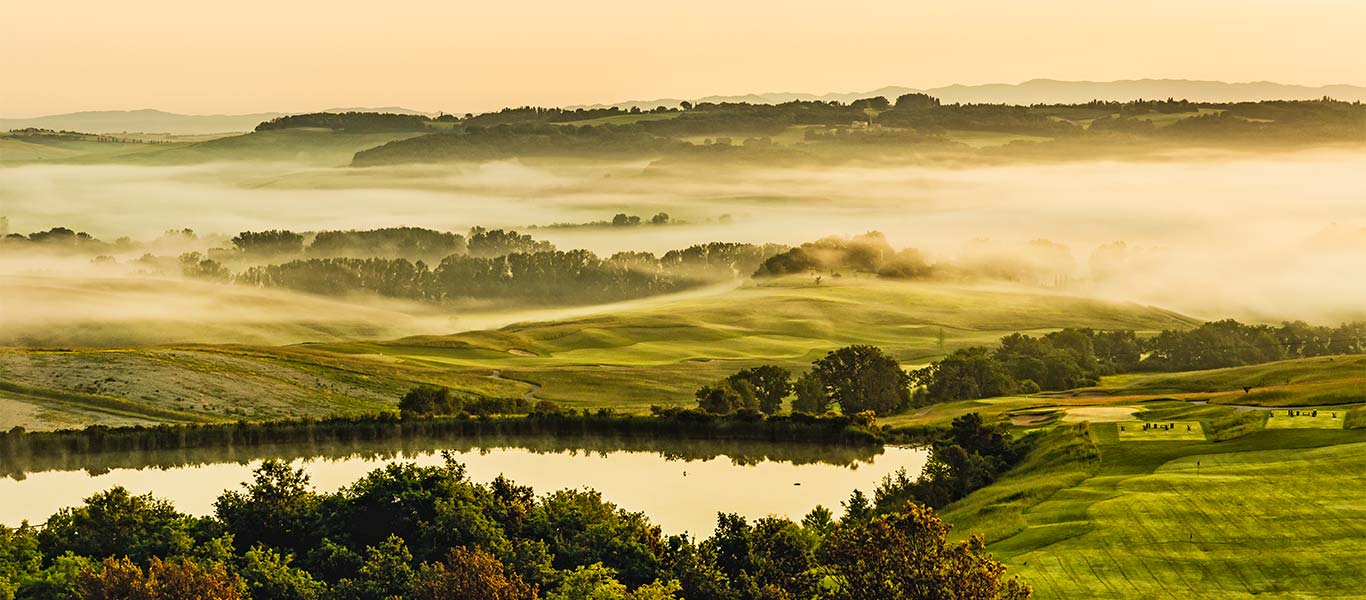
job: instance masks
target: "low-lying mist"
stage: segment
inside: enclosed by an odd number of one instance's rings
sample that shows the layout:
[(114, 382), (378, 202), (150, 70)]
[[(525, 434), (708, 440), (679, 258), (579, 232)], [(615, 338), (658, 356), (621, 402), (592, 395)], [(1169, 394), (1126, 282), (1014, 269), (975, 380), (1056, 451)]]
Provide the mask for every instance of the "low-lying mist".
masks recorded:
[[(1316, 152), (1143, 162), (1090, 162), (954, 168), (913, 166), (804, 168), (739, 166), (723, 169), (540, 162), (428, 167), (322, 169), (283, 164), (222, 164), (181, 167), (40, 165), (0, 168), (0, 216), (8, 217), (10, 231), (26, 233), (63, 225), (111, 241), (124, 235), (148, 243), (172, 229), (192, 228), (207, 247), (244, 230), (287, 229), (302, 231), (410, 226), (462, 232), (472, 226), (516, 228), (564, 249), (585, 248), (603, 256), (626, 250), (659, 252), (712, 241), (799, 244), (824, 236), (883, 231), (894, 247), (918, 247), (930, 260), (1001, 267), (1024, 285), (1158, 305), (1199, 317), (1332, 322), (1366, 315), (1366, 286), (1357, 275), (1366, 264), (1366, 153)], [(370, 304), (183, 281), (145, 283), (79, 267), (90, 259), (73, 257), (50, 265), (29, 256), (1, 256), (0, 343), (13, 343), (16, 330), (90, 322), (141, 311), (185, 315), (188, 320), (272, 323), (275, 315), (325, 315), (354, 310), (340, 321), (368, 323), (380, 334), (441, 333), (468, 325), (437, 309), (392, 303)], [(667, 212), (676, 224), (525, 229), (536, 224), (609, 222), (617, 212), (648, 217)]]

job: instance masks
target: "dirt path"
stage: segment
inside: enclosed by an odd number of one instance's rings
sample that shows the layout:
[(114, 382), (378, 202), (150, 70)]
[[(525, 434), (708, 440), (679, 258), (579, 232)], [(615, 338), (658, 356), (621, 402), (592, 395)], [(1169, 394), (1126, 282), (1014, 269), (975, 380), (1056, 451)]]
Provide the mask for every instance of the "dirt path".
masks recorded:
[(523, 380), (507, 378), (503, 376), (501, 370), (496, 369), (492, 371), (491, 378), (495, 379), (520, 383), (530, 386), (530, 389), (521, 396), (522, 399), (531, 400), (539, 400), (534, 396), (544, 386), (535, 382)]

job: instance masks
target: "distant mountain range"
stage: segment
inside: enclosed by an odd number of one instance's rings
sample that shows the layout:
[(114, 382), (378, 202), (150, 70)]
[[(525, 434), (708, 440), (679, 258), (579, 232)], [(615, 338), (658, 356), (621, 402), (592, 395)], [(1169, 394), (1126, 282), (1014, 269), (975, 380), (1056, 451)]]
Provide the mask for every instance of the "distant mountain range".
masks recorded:
[[(1326, 96), (1345, 101), (1366, 101), (1366, 87), (1350, 85), (1306, 86), (1264, 82), (1237, 83), (1171, 79), (1148, 79), (1099, 82), (1036, 79), (1016, 84), (955, 85), (926, 89), (892, 86), (862, 92), (817, 94), (801, 93), (769, 93), (732, 96), (711, 96), (687, 99), (693, 102), (740, 102), (772, 104), (796, 100), (850, 101), (878, 95), (893, 99), (907, 93), (923, 92), (949, 103), (1003, 103), (1007, 104), (1080, 103), (1095, 100), (1119, 101), (1174, 98), (1208, 102), (1317, 99)], [(235, 115), (185, 115), (150, 109), (127, 111), (91, 111), (30, 118), (0, 119), (0, 131), (33, 127), (94, 133), (162, 133), (185, 135), (251, 131), (261, 122), (293, 113), (258, 113)], [(661, 98), (650, 100), (635, 100), (606, 105), (569, 106), (568, 108), (635, 107), (646, 109), (662, 106), (674, 107), (686, 99)], [(401, 107), (329, 108), (321, 112), (341, 112), (356, 111), (435, 115)]]
[[(29, 118), (0, 118), (0, 131), (28, 128), (38, 128), (77, 131), (87, 133), (155, 133), (186, 135), (251, 131), (261, 122), (294, 113), (273, 112), (232, 115), (190, 115), (173, 113), (152, 109), (124, 111), (89, 111)], [(401, 107), (358, 107), (328, 109), (318, 112), (383, 112), (407, 114), (429, 114)]]
[[(1149, 79), (1100, 82), (1036, 79), (1017, 84), (955, 85), (926, 89), (892, 86), (861, 92), (817, 94), (799, 93), (771, 93), (730, 96), (711, 96), (689, 99), (693, 102), (740, 102), (772, 104), (797, 100), (848, 101), (877, 96), (893, 99), (908, 93), (924, 93), (934, 96), (947, 103), (995, 103), (1018, 104), (1055, 103), (1082, 103), (1094, 100), (1119, 101), (1174, 98), (1208, 102), (1229, 102), (1267, 100), (1308, 100), (1326, 96), (1345, 101), (1366, 101), (1366, 87), (1349, 85), (1308, 86), (1263, 82), (1230, 83), (1226, 82), (1170, 79)], [(639, 107), (645, 109), (661, 106), (676, 106), (685, 99), (662, 98), (651, 100), (636, 100), (607, 105), (590, 105), (583, 108), (619, 107), (624, 108)]]

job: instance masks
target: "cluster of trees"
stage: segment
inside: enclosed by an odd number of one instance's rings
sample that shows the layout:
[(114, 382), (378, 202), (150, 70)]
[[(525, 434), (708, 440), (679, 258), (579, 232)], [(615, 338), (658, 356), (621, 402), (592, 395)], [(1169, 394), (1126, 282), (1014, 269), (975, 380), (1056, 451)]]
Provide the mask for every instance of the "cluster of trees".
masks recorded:
[(935, 133), (951, 130), (988, 131), (1047, 136), (1057, 136), (1081, 133), (1081, 128), (1072, 123), (1052, 118), (1027, 106), (995, 104), (961, 104), (943, 105), (935, 98), (922, 94), (908, 94), (897, 99), (893, 109), (876, 115), (875, 123), (885, 127), (911, 128), (918, 131)]
[(576, 223), (560, 222), (542, 227), (549, 228), (603, 227), (632, 227), (644, 224), (655, 225), (666, 225), (676, 223), (667, 212), (659, 212), (648, 219), (644, 219), (640, 216), (623, 213), (616, 213), (610, 221), (603, 220), (588, 222)]
[(525, 236), (499, 230), (473, 233), (468, 242), (468, 255), (453, 254), (443, 259), (435, 268), (405, 259), (357, 258), (308, 259), (250, 268), (235, 278), (239, 283), (270, 287), (280, 287), (327, 295), (367, 292), (393, 297), (436, 302), (465, 298), (489, 299), (502, 298), (538, 302), (601, 302), (669, 293), (736, 277), (751, 271), (781, 247), (769, 245), (711, 243), (668, 252), (661, 257), (641, 252), (625, 252), (603, 259), (586, 250), (556, 251)]
[[(566, 123), (626, 115), (647, 113), (636, 106), (626, 110), (618, 107), (568, 109), (525, 106), (504, 108), (500, 111), (467, 116), (461, 123), (466, 126), (490, 126), (502, 124), (535, 122), (552, 123)], [(647, 111), (651, 114), (677, 113), (679, 109), (660, 106)]]
[(170, 503), (117, 488), (88, 497), (82, 505), (58, 511), (43, 527), (0, 528), (0, 597), (19, 599), (293, 599), (383, 600), (398, 598), (457, 600), (642, 600), (857, 599), (1018, 599), (1030, 596), (1028, 587), (1004, 576), (1004, 568), (986, 553), (979, 537), (961, 544), (947, 541), (948, 527), (928, 508), (913, 503), (879, 516), (853, 505), (840, 520), (820, 506), (799, 523), (779, 516), (751, 522), (737, 515), (720, 514), (714, 535), (697, 543), (686, 535), (665, 536), (644, 514), (623, 511), (591, 490), (565, 490), (541, 496), (502, 477), (486, 485), (470, 481), (463, 466), (448, 460), (445, 465), (424, 467), (409, 463), (388, 465), (333, 493), (319, 493), (304, 472), (277, 460), (263, 463), (241, 490), (222, 493), (208, 518), (180, 514)]
[[(967, 150), (942, 135), (949, 130), (983, 131), (1075, 139), (1121, 134), (1181, 141), (1245, 140), (1302, 141), (1360, 140), (1366, 133), (1366, 105), (1331, 100), (1212, 103), (1170, 99), (1054, 105), (946, 104), (921, 92), (898, 97), (894, 103), (883, 97), (864, 98), (852, 102), (796, 101), (778, 104), (722, 103), (683, 104), (683, 110), (660, 107), (651, 111), (668, 117), (573, 126), (573, 122), (641, 112), (616, 108), (571, 110), (533, 107), (512, 108), (476, 116), (469, 115), (450, 132), (397, 141), (356, 154), (354, 165), (455, 160), (488, 160), (517, 156), (716, 157), (719, 153), (758, 158), (794, 155), (792, 149), (780, 149), (766, 140), (794, 126), (807, 126), (806, 140), (819, 143), (827, 153), (852, 144), (885, 147), (900, 145), (923, 147), (932, 143)], [(1149, 119), (1150, 115), (1191, 115), (1161, 127)], [(682, 140), (710, 135), (726, 143), (709, 144), (706, 149)], [(747, 137), (743, 153), (729, 143), (730, 135)], [(795, 154), (819, 149), (812, 146)]]
[(758, 277), (811, 272), (857, 272), (874, 273), (884, 277), (909, 279), (927, 277), (933, 273), (934, 268), (917, 249), (909, 248), (898, 251), (891, 247), (882, 232), (873, 231), (849, 238), (833, 236), (806, 243), (769, 258), (754, 273)]
[[(954, 419), (946, 435), (933, 443), (930, 456), (922, 473), (917, 478), (911, 478), (903, 468), (893, 476), (887, 476), (875, 491), (871, 509), (879, 514), (898, 511), (910, 501), (936, 508), (941, 508), (991, 483), (1019, 462), (1028, 449), (1028, 441), (1014, 440), (1006, 433), (1004, 424), (986, 424), (979, 413), (970, 413)], [(867, 506), (866, 500), (856, 495), (849, 503)]]
[(765, 365), (744, 369), (720, 381), (702, 386), (695, 393), (699, 409), (712, 414), (729, 414), (746, 411), (771, 415), (781, 412), (785, 399), (792, 397), (792, 412), (813, 415), (824, 414), (836, 405), (844, 415), (861, 416), (870, 425), (873, 417), (899, 413), (911, 407), (910, 378), (895, 359), (876, 347), (865, 345), (852, 345), (835, 350), (813, 362), (810, 370), (794, 378), (790, 370), (774, 365)]
[(1095, 384), (1100, 376), (1134, 370), (1142, 357), (1143, 345), (1133, 331), (1099, 331), (1088, 329), (1066, 329), (1037, 337), (1017, 333), (1004, 337), (997, 348), (973, 347), (956, 350), (944, 359), (911, 373), (918, 392), (928, 403), (999, 396), (1017, 393), (1034, 393), (1045, 390), (1063, 390)]
[(1264, 325), (1246, 325), (1233, 320), (1223, 320), (1203, 324), (1195, 329), (1165, 331), (1144, 342), (1145, 357), (1137, 364), (1137, 370), (1152, 371), (1182, 371), (1220, 368), (1261, 363), (1293, 358), (1366, 353), (1366, 322), (1345, 323), (1336, 327), (1314, 326), (1301, 321), (1285, 322), (1278, 326)]
[(1066, 329), (1037, 337), (1017, 333), (1002, 338), (997, 348), (973, 347), (956, 350), (940, 361), (911, 373), (918, 397), (929, 403), (1061, 390), (1094, 385), (1102, 375), (1139, 371), (1170, 372), (1222, 368), (1325, 355), (1366, 353), (1366, 323), (1348, 323), (1336, 327), (1312, 326), (1302, 322), (1287, 322), (1279, 326), (1243, 324), (1233, 320), (1208, 322), (1190, 330), (1167, 330), (1145, 340), (1129, 330)]
[(283, 116), (258, 124), (254, 131), (281, 130), (295, 128), (321, 128), (356, 133), (384, 132), (423, 131), (427, 129), (432, 120), (422, 115), (371, 112), (354, 112), (332, 113), (325, 112)]
[[(469, 248), (466, 238), (459, 234), (414, 227), (398, 227), (367, 230), (322, 231), (315, 234), (305, 253), (311, 256), (322, 257), (340, 257), (345, 256), (360, 257), (405, 258), (416, 260), (437, 260), (448, 255), (464, 253)], [(481, 244), (487, 245), (490, 241), (488, 232), (479, 230)], [(516, 232), (502, 232), (506, 235)]]
[[(48, 230), (30, 233), (26, 235), (19, 233), (8, 233), (0, 238), (0, 247), (27, 248), (41, 247), (46, 250), (68, 250), (86, 252), (96, 252), (108, 250), (116, 246), (102, 241), (85, 232), (78, 232), (65, 227), (54, 227)], [(127, 245), (130, 241), (122, 238), (117, 245)]]
[[(526, 415), (533, 409), (531, 402), (524, 398), (501, 398), (481, 396), (459, 395), (454, 393), (448, 388), (438, 386), (422, 385), (412, 389), (401, 398), (398, 407), (401, 415), (404, 419), (454, 415), (466, 417), (474, 415)], [(559, 412), (559, 408), (553, 402), (542, 401), (533, 408), (540, 412)]]
[(491, 230), (476, 226), (469, 231), (469, 238), (460, 234), (415, 227), (395, 227), (366, 230), (327, 230), (308, 235), (287, 230), (244, 231), (230, 239), (235, 252), (252, 257), (275, 257), (305, 254), (317, 257), (360, 257), (405, 258), (416, 260), (438, 260), (449, 255), (469, 253), (478, 256), (496, 256), (516, 252), (550, 251), (555, 248), (548, 242), (535, 240), (529, 236), (501, 229)]

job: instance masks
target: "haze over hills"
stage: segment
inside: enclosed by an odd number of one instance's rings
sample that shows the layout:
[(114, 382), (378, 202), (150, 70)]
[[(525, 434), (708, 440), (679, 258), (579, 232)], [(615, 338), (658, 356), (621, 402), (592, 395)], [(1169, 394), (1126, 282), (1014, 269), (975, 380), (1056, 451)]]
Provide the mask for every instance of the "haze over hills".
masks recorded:
[[(87, 133), (160, 133), (178, 135), (243, 132), (252, 130), (261, 122), (296, 113), (270, 112), (229, 115), (192, 115), (173, 113), (155, 109), (87, 111), (27, 118), (0, 118), (0, 131), (29, 128), (77, 131)], [(430, 114), (401, 107), (354, 107), (350, 108), (331, 108), (318, 112), (380, 112), (404, 114)]]
[[(613, 104), (571, 105), (566, 108), (601, 108), (608, 107), (653, 109), (658, 106), (675, 107), (685, 100), (695, 102), (744, 102), (754, 104), (774, 104), (797, 100), (848, 101), (881, 95), (891, 99), (908, 93), (927, 93), (947, 103), (994, 103), (998, 104), (1083, 103), (1093, 100), (1122, 101), (1174, 98), (1202, 102), (1231, 102), (1273, 100), (1311, 100), (1326, 96), (1345, 101), (1366, 101), (1366, 86), (1346, 85), (1309, 86), (1264, 82), (1230, 82), (1165, 79), (1120, 80), (1108, 82), (1066, 81), (1036, 79), (1017, 84), (954, 85), (934, 88), (891, 86), (860, 92), (815, 94), (805, 93), (760, 93), (740, 95), (715, 95), (698, 98), (665, 98), (625, 101)], [(251, 131), (258, 123), (297, 112), (269, 112), (232, 115), (187, 115), (152, 109), (125, 111), (90, 111), (26, 118), (0, 118), (0, 131), (33, 127), (94, 133), (118, 133), (135, 132), (186, 135)], [(326, 109), (318, 112), (375, 112), (436, 115), (402, 107), (347, 107)]]
[[(894, 86), (859, 92), (818, 94), (802, 93), (769, 93), (726, 96), (718, 95), (690, 99), (694, 102), (745, 102), (755, 104), (773, 104), (798, 100), (809, 101), (813, 100), (849, 102), (861, 98), (881, 96), (891, 99), (909, 93), (927, 93), (947, 103), (999, 103), (1024, 105), (1042, 103), (1084, 103), (1092, 100), (1123, 101), (1172, 98), (1208, 102), (1232, 102), (1270, 100), (1311, 100), (1326, 96), (1345, 101), (1366, 101), (1366, 87), (1351, 85), (1308, 86), (1266, 82), (1245, 82), (1237, 83), (1173, 79), (1147, 79), (1100, 82), (1035, 79), (1018, 84), (953, 85), (933, 88), (917, 88)], [(650, 100), (635, 100), (607, 105), (583, 106), (589, 108), (614, 106), (622, 108), (638, 107), (645, 109), (661, 106), (675, 106), (685, 99), (662, 98)]]

